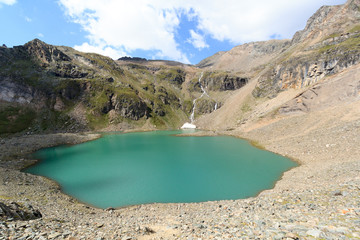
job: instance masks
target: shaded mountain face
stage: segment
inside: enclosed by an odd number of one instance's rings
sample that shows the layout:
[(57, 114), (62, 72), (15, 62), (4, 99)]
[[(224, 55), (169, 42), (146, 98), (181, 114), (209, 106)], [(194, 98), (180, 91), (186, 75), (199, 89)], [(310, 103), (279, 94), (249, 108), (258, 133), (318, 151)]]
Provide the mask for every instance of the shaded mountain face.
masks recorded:
[(161, 129), (176, 129), (189, 120), (194, 104), (193, 100), (199, 98), (194, 113), (196, 118), (213, 112), (231, 98), (232, 92), (244, 87), (249, 83), (256, 81), (251, 95), (256, 98), (274, 98), (279, 92), (292, 88), (303, 88), (313, 85), (325, 78), (360, 63), (360, 27), (359, 0), (349, 0), (346, 4), (337, 6), (325, 6), (319, 9), (308, 21), (304, 30), (297, 32), (291, 40), (276, 40), (250, 43), (238, 46), (227, 52), (220, 52), (201, 61), (196, 67), (170, 61), (156, 61), (128, 58), (123, 58), (115, 61), (109, 58), (96, 54), (79, 52), (69, 47), (49, 45), (37, 39), (24, 45), (12, 48), (0, 47), (0, 134), (23, 132), (100, 130), (120, 130), (132, 128)]
[[(193, 100), (202, 94), (200, 84), (211, 91), (221, 92), (235, 90), (246, 84), (246, 80), (234, 75), (227, 74), (223, 72), (210, 72), (198, 82), (200, 74), (194, 67), (170, 61), (135, 61), (127, 59), (114, 60), (100, 55), (79, 52), (69, 47), (49, 45), (37, 39), (20, 46), (12, 48), (0, 47), (0, 133), (10, 133), (29, 130), (37, 132), (46, 131), (72, 131), (94, 129), (106, 129), (119, 130), (131, 128), (170, 129), (179, 127), (188, 120), (193, 107)], [(206, 107), (215, 100), (203, 98), (199, 106), (196, 115), (210, 112), (215, 109)], [(15, 120), (19, 122), (15, 127), (8, 128)]]
[[(186, 114), (189, 110), (184, 103), (186, 100), (181, 93), (181, 81), (184, 77), (185, 73), (176, 69), (163, 67), (153, 68), (132, 64), (120, 66), (112, 59), (95, 54), (87, 54), (78, 52), (71, 48), (52, 46), (36, 39), (24, 45), (12, 48), (0, 48), (0, 55), (1, 68), (0, 75), (0, 99), (7, 103), (14, 103), (7, 108), (3, 106), (3, 112), (9, 111), (9, 108), (17, 108), (20, 115), (22, 107), (33, 109), (37, 116), (34, 125), (38, 130), (55, 129), (66, 129), (70, 127), (78, 129), (96, 129), (105, 127), (112, 123), (127, 123), (131, 125), (143, 124), (149, 119), (164, 126), (174, 127), (178, 121), (186, 118)], [(169, 121), (160, 119), (156, 112), (160, 109)], [(160, 78), (165, 74), (166, 78)], [(12, 118), (18, 118), (15, 114)], [(153, 80), (158, 77), (158, 81)]]

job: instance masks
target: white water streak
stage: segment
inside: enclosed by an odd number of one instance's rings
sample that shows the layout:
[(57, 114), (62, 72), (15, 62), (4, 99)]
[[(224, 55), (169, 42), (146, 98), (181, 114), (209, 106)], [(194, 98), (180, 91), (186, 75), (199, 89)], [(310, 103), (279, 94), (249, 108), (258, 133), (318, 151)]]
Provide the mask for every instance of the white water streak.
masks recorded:
[[(199, 84), (200, 87), (202, 92), (201, 96), (193, 100), (193, 107), (192, 112), (190, 116), (191, 125), (194, 121), (194, 117), (196, 106), (196, 104), (197, 100), (201, 98), (205, 95), (210, 98), (210, 97), (203, 86), (202, 87), (201, 80), (203, 76), (203, 72), (201, 72), (201, 74), (198, 80)], [(215, 104), (214, 111), (218, 110), (217, 109), (218, 103), (216, 102)]]

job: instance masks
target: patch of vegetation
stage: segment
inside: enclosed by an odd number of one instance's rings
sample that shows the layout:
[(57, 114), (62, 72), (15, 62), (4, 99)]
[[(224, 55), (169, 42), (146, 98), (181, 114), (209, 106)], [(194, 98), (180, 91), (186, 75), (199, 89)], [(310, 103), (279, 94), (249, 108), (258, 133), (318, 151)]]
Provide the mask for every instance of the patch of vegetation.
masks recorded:
[(36, 124), (40, 131), (50, 131), (55, 130), (64, 129), (70, 126), (72, 123), (69, 116), (66, 114), (62, 112), (58, 112), (53, 110), (46, 110), (46, 109), (37, 114), (39, 116), (34, 123), (35, 124)]
[[(328, 45), (322, 47), (318, 49), (318, 53), (322, 54), (327, 53), (338, 51), (340, 52), (351, 51), (360, 51), (360, 33), (353, 36), (338, 44)], [(342, 53), (338, 53), (341, 55), (342, 55)]]
[(183, 105), (182, 103), (182, 108), (185, 113), (191, 113), (193, 105), (193, 104), (191, 100), (184, 100)]
[(162, 81), (167, 81), (179, 87), (181, 87), (182, 84), (185, 80), (185, 73), (182, 69), (178, 68), (173, 68), (169, 69), (160, 70), (156, 77)]
[(89, 126), (92, 130), (96, 130), (104, 128), (108, 126), (109, 122), (109, 118), (107, 114), (103, 114), (87, 113), (86, 117), (88, 121)]
[[(349, 33), (360, 32), (360, 24), (358, 25), (357, 25), (351, 29), (350, 28)], [(360, 12), (360, 9), (359, 10)]]
[(337, 37), (340, 37), (341, 35), (341, 33), (333, 33), (329, 35), (322, 40), (325, 41), (325, 40)]
[(0, 134), (9, 134), (23, 131), (24, 130), (31, 126), (33, 122), (36, 117), (36, 113), (31, 108), (12, 106), (8, 106), (0, 111)]
[(166, 123), (162, 117), (158, 116), (152, 116), (151, 121), (152, 124), (158, 129), (165, 129), (166, 127)]
[(247, 103), (244, 103), (241, 108), (242, 112), (244, 113), (248, 112), (252, 110), (251, 106)]
[(257, 141), (255, 140), (251, 140), (250, 143), (251, 145), (259, 149), (265, 150), (266, 148), (261, 144)]

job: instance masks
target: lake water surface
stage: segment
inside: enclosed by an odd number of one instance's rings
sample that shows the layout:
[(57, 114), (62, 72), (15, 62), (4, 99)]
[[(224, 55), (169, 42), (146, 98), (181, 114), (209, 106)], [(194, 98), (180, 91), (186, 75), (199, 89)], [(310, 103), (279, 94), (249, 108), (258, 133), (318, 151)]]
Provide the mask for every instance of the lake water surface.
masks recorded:
[(149, 132), (118, 134), (108, 134), (97, 140), (73, 146), (62, 146), (40, 150), (33, 155), (41, 162), (25, 170), (27, 172), (48, 177), (56, 181), (61, 185), (64, 192), (84, 202), (100, 208), (117, 207), (138, 204), (160, 202), (164, 203), (173, 202), (195, 202), (246, 198), (255, 195), (262, 190), (272, 188), (275, 182), (281, 177), (282, 173), (297, 165), (297, 164), (289, 159), (273, 153), (255, 148), (246, 141), (232, 137), (225, 136), (205, 137), (178, 137), (173, 135), (183, 131), (157, 131)]

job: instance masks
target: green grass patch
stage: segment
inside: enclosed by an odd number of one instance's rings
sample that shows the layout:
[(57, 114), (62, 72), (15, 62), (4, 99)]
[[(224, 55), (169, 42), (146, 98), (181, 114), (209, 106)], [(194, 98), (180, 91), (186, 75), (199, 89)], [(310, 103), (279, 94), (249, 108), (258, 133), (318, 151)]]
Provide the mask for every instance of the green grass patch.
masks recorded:
[(255, 147), (259, 149), (265, 150), (265, 147), (257, 141), (255, 140), (250, 140), (250, 144)]
[(340, 37), (341, 35), (341, 33), (334, 33), (332, 34), (331, 34), (323, 39), (323, 40), (332, 39), (330, 38)]
[(358, 32), (360, 32), (360, 24), (358, 25), (357, 25), (348, 31), (351, 33)]
[(182, 69), (178, 68), (172, 68), (170, 69), (166, 69), (162, 70), (157, 74), (157, 78), (162, 81), (167, 81), (180, 87), (181, 85), (185, 80), (185, 73)]
[(248, 112), (252, 110), (251, 106), (247, 103), (244, 103), (241, 108), (242, 112), (244, 113)]
[(31, 126), (33, 122), (36, 117), (36, 113), (32, 109), (24, 107), (20, 107), (8, 106), (0, 111), (0, 134), (6, 134), (20, 132), (26, 129)]
[(318, 49), (318, 52), (321, 54), (325, 53), (339, 50), (340, 51), (360, 51), (360, 33), (359, 33), (338, 44), (331, 45), (327, 45), (322, 47)]
[(109, 119), (107, 114), (95, 114), (89, 113), (86, 115), (87, 121), (88, 119), (89, 126), (92, 130), (96, 130), (101, 129), (107, 127), (109, 123)]

